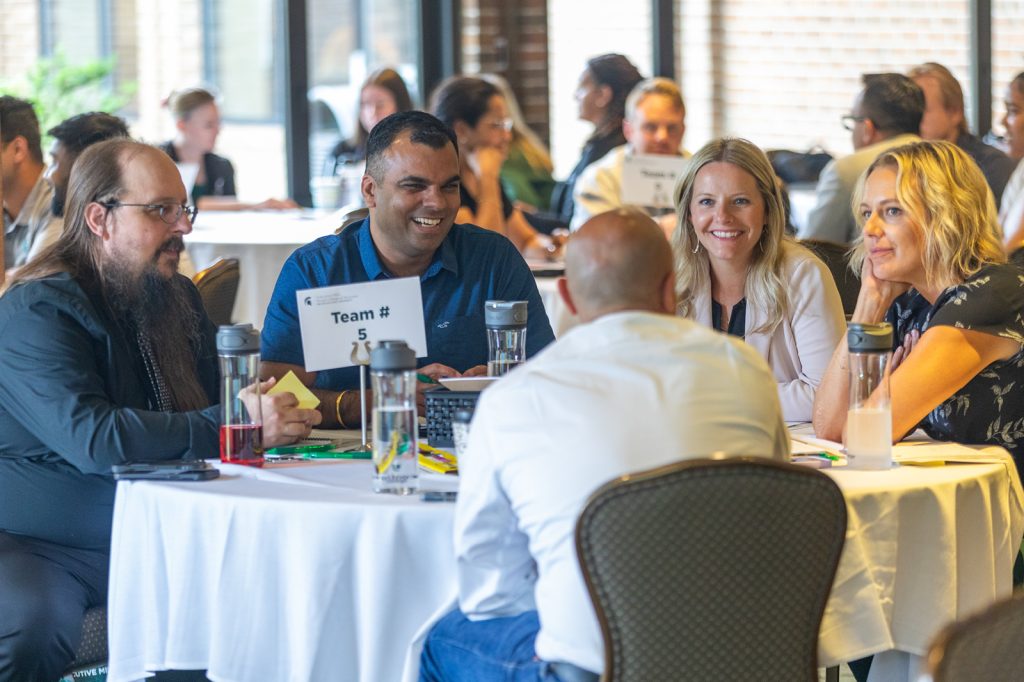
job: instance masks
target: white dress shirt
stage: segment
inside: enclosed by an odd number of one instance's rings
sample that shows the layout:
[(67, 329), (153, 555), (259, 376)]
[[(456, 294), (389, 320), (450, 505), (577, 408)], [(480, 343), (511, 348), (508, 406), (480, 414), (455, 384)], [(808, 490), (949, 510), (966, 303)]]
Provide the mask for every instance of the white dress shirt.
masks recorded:
[(715, 453), (784, 458), (790, 443), (782, 422), (776, 382), (762, 358), (748, 345), (678, 317), (638, 312), (613, 313), (576, 328), (484, 392), (473, 420), (467, 451), (460, 460), (460, 484), (455, 516), (455, 537), (461, 610), (473, 620), (514, 615), (537, 608), (541, 625), (535, 648), (540, 659), (567, 662), (598, 673), (603, 670), (603, 645), (598, 624), (578, 566), (574, 542), (575, 523), (592, 491), (620, 475)]

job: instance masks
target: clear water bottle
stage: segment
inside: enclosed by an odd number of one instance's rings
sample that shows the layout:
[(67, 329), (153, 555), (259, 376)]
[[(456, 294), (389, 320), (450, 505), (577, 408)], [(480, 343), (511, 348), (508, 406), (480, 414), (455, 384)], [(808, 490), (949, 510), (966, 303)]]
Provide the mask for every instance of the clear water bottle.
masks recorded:
[(849, 352), (850, 385), (849, 404), (845, 433), (846, 449), (849, 467), (859, 469), (889, 469), (892, 465), (892, 422), (889, 383), (893, 330), (889, 323), (873, 324), (849, 323), (847, 336)]
[(219, 326), (216, 339), (221, 378), (221, 407), (220, 458), (222, 462), (262, 466), (264, 461), (262, 442), (262, 421), (259, 384), (260, 341), (258, 332), (249, 324)]
[(375, 492), (410, 494), (419, 489), (416, 396), (416, 353), (403, 341), (380, 341), (370, 354), (370, 369), (372, 376), (374, 405), (372, 434)]
[(487, 330), (489, 352), (487, 369), (489, 376), (501, 376), (526, 361), (526, 331), (528, 307), (526, 301), (508, 301), (493, 300), (485, 302), (485, 323)]

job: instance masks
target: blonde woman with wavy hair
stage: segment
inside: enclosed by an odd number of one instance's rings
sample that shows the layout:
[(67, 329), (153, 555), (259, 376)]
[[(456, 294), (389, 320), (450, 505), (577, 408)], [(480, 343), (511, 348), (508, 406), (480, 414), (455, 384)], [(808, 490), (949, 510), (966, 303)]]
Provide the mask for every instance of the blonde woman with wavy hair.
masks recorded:
[[(936, 141), (910, 144), (882, 153), (866, 171), (854, 195), (854, 209), (862, 231), (851, 263), (861, 271), (862, 284), (852, 321), (866, 323), (890, 322), (895, 327), (891, 382), (893, 437), (896, 442), (919, 426), (935, 439), (974, 443), (993, 443), (1008, 448), (1016, 459), (1019, 446), (1024, 440), (1024, 402), (1010, 395), (1011, 387), (1024, 385), (1024, 275), (1008, 262), (1002, 248), (993, 197), (976, 163), (952, 143)], [(839, 344), (816, 398), (814, 421), (816, 434), (837, 441), (843, 436), (848, 400), (848, 355), (845, 342)]]
[(786, 237), (782, 196), (767, 156), (751, 142), (736, 138), (722, 138), (709, 143), (696, 153), (676, 186), (675, 199), (679, 220), (672, 239), (675, 256), (679, 314), (716, 329), (743, 338), (765, 357), (777, 381), (785, 421), (810, 421), (815, 392), (835, 346), (845, 330), (841, 300), (828, 268), (811, 252)]

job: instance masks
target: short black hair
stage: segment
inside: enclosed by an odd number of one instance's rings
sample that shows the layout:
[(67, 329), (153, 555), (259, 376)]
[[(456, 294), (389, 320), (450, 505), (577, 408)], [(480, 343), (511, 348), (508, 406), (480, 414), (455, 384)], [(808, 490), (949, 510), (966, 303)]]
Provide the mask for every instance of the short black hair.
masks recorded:
[(435, 89), (431, 98), (431, 112), (446, 124), (453, 127), (456, 121), (462, 121), (471, 127), (475, 127), (488, 110), (491, 99), (495, 96), (501, 96), (501, 93), (493, 83), (474, 76), (454, 76), (445, 80)]
[(384, 172), (383, 163), (385, 154), (399, 136), (410, 130), (410, 141), (416, 144), (422, 144), (434, 149), (440, 149), (450, 143), (458, 154), (457, 140), (453, 130), (436, 117), (422, 111), (406, 111), (392, 114), (380, 121), (368, 135), (366, 147), (366, 173), (378, 181), (382, 181)]
[(48, 131), (48, 135), (54, 138), (70, 153), (75, 156), (91, 145), (109, 139), (123, 137), (130, 137), (127, 125), (123, 119), (104, 112), (89, 112), (70, 117)]
[(918, 134), (925, 107), (925, 101), (922, 89), (908, 77), (897, 73), (882, 73), (878, 74), (863, 74), (862, 80), (864, 87), (861, 99), (860, 115), (871, 120), (876, 129), (891, 136), (910, 133)]
[(41, 146), (41, 137), (38, 119), (31, 103), (25, 100), (8, 95), (0, 96), (0, 140), (5, 145), (9, 144), (16, 137), (20, 136), (26, 139), (30, 154), (37, 163), (43, 163), (43, 156)]

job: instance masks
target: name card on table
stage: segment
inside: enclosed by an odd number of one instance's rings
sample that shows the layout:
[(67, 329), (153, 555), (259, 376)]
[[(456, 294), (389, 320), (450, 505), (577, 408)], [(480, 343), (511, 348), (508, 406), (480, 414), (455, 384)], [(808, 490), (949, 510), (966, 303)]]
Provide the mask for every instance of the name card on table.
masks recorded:
[(624, 158), (620, 197), (624, 204), (653, 208), (674, 208), (672, 196), (677, 178), (684, 172), (689, 160), (681, 156), (657, 155), (636, 155), (626, 154)]
[(353, 366), (352, 356), (353, 344), (358, 344), (361, 349), (366, 342), (371, 349), (381, 340), (404, 340), (421, 357), (427, 356), (427, 348), (420, 282), (418, 278), (412, 277), (301, 290), (296, 292), (302, 344), (307, 372)]

